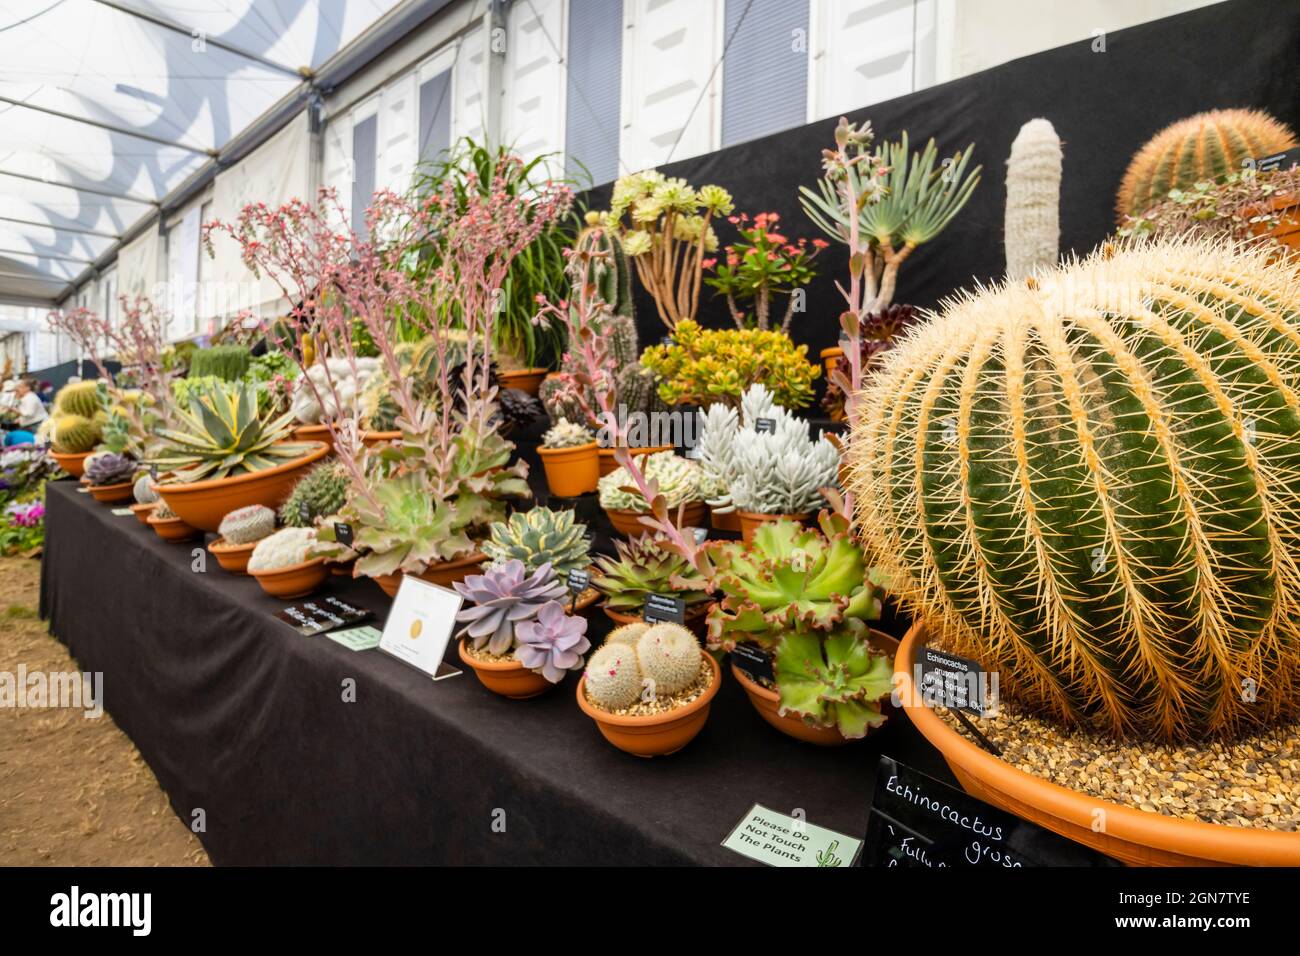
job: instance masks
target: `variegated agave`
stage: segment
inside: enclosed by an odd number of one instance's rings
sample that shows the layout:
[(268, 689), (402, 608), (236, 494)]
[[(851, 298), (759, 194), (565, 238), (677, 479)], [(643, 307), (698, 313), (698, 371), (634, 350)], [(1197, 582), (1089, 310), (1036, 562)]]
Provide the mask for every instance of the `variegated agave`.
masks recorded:
[(292, 414), (259, 417), (256, 387), (247, 384), (222, 382), (204, 390), (193, 398), (188, 409), (177, 409), (176, 416), (181, 428), (158, 430), (162, 446), (147, 462), (157, 465), (158, 472), (174, 472), (169, 483), (178, 483), (220, 479), (271, 468), (299, 458), (313, 450), (316, 444), (288, 442), (293, 420)]

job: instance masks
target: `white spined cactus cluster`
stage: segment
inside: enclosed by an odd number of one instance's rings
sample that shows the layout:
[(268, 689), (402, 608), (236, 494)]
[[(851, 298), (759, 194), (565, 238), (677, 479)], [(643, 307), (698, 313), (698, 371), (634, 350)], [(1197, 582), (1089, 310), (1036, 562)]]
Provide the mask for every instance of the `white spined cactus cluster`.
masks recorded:
[[(811, 436), (809, 424), (776, 404), (764, 385), (754, 384), (743, 394), (740, 413), (720, 405), (711, 406), (702, 417), (699, 443), (701, 468), (720, 490), (708, 500), (715, 511), (724, 513), (733, 509), (764, 514), (801, 514), (818, 510), (825, 501), (820, 489), (837, 487), (840, 457), (835, 445), (822, 433), (815, 441)], [(773, 430), (759, 432), (759, 420), (770, 420)]]
[[(338, 416), (341, 410), (335, 406), (343, 404), (342, 413), (347, 414), (354, 410), (358, 397), (371, 377), (379, 371), (379, 358), (356, 358), (355, 373), (351, 362), (343, 359), (333, 359), (311, 366), (306, 376), (296, 381), (291, 408), (296, 420), (304, 424), (318, 424)], [(320, 396), (319, 400), (305, 379), (310, 379)]]
[(605, 643), (590, 656), (585, 672), (587, 694), (592, 701), (606, 710), (618, 710), (631, 706), (646, 693), (662, 696), (677, 694), (692, 685), (700, 674), (701, 650), (695, 636), (683, 626), (670, 623), (650, 625), (638, 622), (620, 627), (610, 633)]
[(315, 528), (294, 528), (290, 527), (276, 532), (258, 542), (248, 561), (249, 572), (268, 571), (291, 567), (306, 562), (311, 556), (316, 536)]

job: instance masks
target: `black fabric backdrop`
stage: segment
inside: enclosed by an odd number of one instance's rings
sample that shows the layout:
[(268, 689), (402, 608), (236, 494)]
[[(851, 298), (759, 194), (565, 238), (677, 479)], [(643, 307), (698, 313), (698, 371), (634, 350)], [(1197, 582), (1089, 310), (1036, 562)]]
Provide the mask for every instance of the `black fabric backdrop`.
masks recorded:
[[(916, 250), (902, 268), (896, 301), (932, 308), (959, 289), (1001, 278), (1005, 272), (1004, 245), (1005, 162), (1020, 125), (1036, 116), (1050, 118), (1063, 141), (1064, 160), (1061, 199), (1062, 250), (1085, 254), (1114, 232), (1114, 198), (1123, 172), (1135, 151), (1155, 132), (1174, 120), (1210, 108), (1257, 107), (1300, 129), (1300, 4), (1292, 0), (1233, 0), (1106, 35), (1106, 52), (1093, 52), (1090, 38), (847, 114), (852, 121), (870, 120), (878, 138), (895, 139), (906, 129), (916, 150), (932, 136), (944, 156), (975, 142), (974, 161), (983, 165), (983, 178), (968, 205), (937, 240)], [(821, 150), (832, 147), (836, 117), (663, 167), (664, 174), (684, 177), (694, 186), (717, 182), (731, 191), (741, 212), (778, 211), (787, 236), (821, 236), (799, 207), (797, 186), (812, 186), (820, 174)], [(847, 253), (835, 243), (819, 259), (820, 276), (808, 287), (807, 314), (796, 317), (791, 332), (816, 360), (818, 350), (835, 344), (842, 301), (832, 281), (847, 276)], [(648, 295), (637, 285), (638, 324), (643, 344), (657, 341), (665, 333)], [(725, 303), (705, 287), (700, 318), (707, 325), (730, 326)], [(609, 186), (587, 195), (591, 208), (607, 208)], [(1050, 4), (1024, 2), (1027, 17), (1050, 16)], [(723, 245), (735, 238), (731, 225), (722, 222), (719, 237)]]
[[(85, 671), (103, 671), (105, 709), (137, 745), (185, 824), (202, 808), (207, 830), (198, 834), (214, 864), (740, 864), (748, 861), (719, 845), (755, 802), (785, 813), (801, 807), (811, 822), (861, 838), (865, 831), (878, 756), (883, 752), (951, 784), (944, 762), (901, 715), (859, 745), (824, 750), (786, 738), (763, 723), (728, 672), (700, 737), (671, 758), (645, 760), (621, 753), (607, 743), (575, 703), (576, 674), (542, 697), (516, 703), (488, 692), (470, 672), (437, 682), (376, 650), (353, 652), (323, 636), (303, 637), (272, 615), (286, 604), (266, 596), (253, 579), (225, 574), (210, 557), (206, 573), (192, 571), (191, 545), (168, 545), (132, 516), (116, 516), (65, 480), (47, 486), (47, 543), (42, 568), (41, 611)], [(372, 581), (332, 578), (327, 588), (383, 615), (390, 602)], [(342, 702), (344, 679), (356, 681), (356, 702)], [(593, 639), (609, 628), (603, 614), (592, 614)], [(491, 829), (497, 809), (505, 811), (505, 833)], [(446, 659), (459, 666), (453, 645)]]

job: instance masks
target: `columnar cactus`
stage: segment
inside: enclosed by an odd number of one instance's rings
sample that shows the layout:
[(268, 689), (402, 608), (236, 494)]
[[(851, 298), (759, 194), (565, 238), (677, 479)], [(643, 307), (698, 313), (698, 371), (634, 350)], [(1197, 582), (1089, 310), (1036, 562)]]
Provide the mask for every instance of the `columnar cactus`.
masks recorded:
[(153, 504), (159, 501), (160, 497), (154, 486), (154, 480), (152, 476), (146, 473), (136, 478), (133, 487), (133, 497), (138, 504)]
[(600, 297), (615, 315), (634, 319), (634, 308), (631, 285), (631, 270), (617, 231), (600, 224), (600, 213), (593, 211), (587, 214), (588, 226), (580, 232), (574, 244), (575, 252), (589, 251), (603, 253), (601, 257), (588, 260), (588, 280), (596, 285)]
[(315, 466), (295, 484), (289, 496), (280, 507), (280, 519), (286, 526), (301, 527), (312, 526), (317, 519), (337, 514), (346, 503), (350, 482), (345, 468), (338, 461), (327, 461)]
[(864, 392), (849, 441), (857, 527), (889, 580), (951, 648), (1000, 671), (1005, 690), (1035, 710), (1123, 735), (1186, 740), (1263, 725), (1296, 713), (1300, 698), (1300, 282), (1290, 266), (1268, 263), (1269, 252), (1176, 241), (1102, 252), (1026, 284), (1009, 283), (959, 300), (890, 353)]
[(1038, 269), (1054, 267), (1058, 261), (1060, 235), (1059, 214), (1062, 167), (1061, 141), (1050, 121), (1041, 118), (1030, 120), (1022, 126), (1011, 148), (1006, 178), (1005, 249), (1008, 279), (1020, 279), (1032, 274)]
[(218, 532), (227, 544), (238, 545), (251, 544), (259, 541), (274, 533), (276, 516), (274, 511), (263, 505), (255, 504), (235, 510), (225, 515), (219, 525)]
[(1117, 210), (1120, 223), (1129, 215), (1136, 215), (1165, 198), (1173, 188), (1185, 189), (1202, 180), (1217, 180), (1231, 172), (1240, 170), (1247, 161), (1264, 157), (1297, 146), (1297, 140), (1291, 129), (1264, 112), (1244, 109), (1228, 109), (1200, 113), (1173, 123), (1159, 132), (1136, 153), (1123, 178), (1117, 199)]

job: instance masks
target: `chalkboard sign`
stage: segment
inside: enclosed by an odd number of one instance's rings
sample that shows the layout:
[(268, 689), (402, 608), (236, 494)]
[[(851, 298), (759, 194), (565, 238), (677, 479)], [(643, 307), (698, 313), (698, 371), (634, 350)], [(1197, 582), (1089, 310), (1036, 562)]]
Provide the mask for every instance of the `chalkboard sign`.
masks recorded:
[(1300, 146), (1265, 157), (1253, 159), (1255, 170), (1262, 172), (1269, 172), (1281, 169), (1288, 169), (1300, 162)]
[(674, 595), (650, 594), (646, 598), (643, 610), (643, 619), (646, 624), (663, 623), (684, 624), (685, 610), (685, 603), (684, 598)]
[(883, 755), (879, 764), (864, 846), (860, 860), (862, 866), (951, 868), (964, 867), (1017, 868), (1051, 866), (1109, 867), (1121, 864), (1060, 835), (998, 809)]
[(309, 526), (313, 523), (309, 501), (304, 500), (300, 502), (299, 511), (299, 516), (300, 520), (304, 526)]
[(755, 431), (759, 434), (774, 434), (776, 429), (776, 420), (772, 418), (768, 418), (760, 417), (755, 420)]
[(735, 645), (731, 652), (732, 663), (752, 680), (759, 683), (766, 681), (775, 682), (772, 657), (770, 653), (751, 643), (743, 642)]
[(344, 522), (335, 522), (334, 525), (335, 538), (338, 543), (346, 547), (352, 547), (354, 540), (353, 530), (349, 524)]
[(975, 661), (925, 647), (916, 666), (915, 682), (927, 707), (942, 706), (986, 716), (996, 716), (998, 701), (998, 673), (988, 673)]
[(588, 588), (590, 584), (590, 574), (588, 570), (582, 569), (573, 569), (567, 572), (567, 586), (569, 591), (576, 595), (580, 594)]
[(276, 612), (275, 616), (301, 633), (308, 636), (327, 632), (333, 629), (358, 623), (371, 617), (373, 612), (332, 595), (295, 604)]

